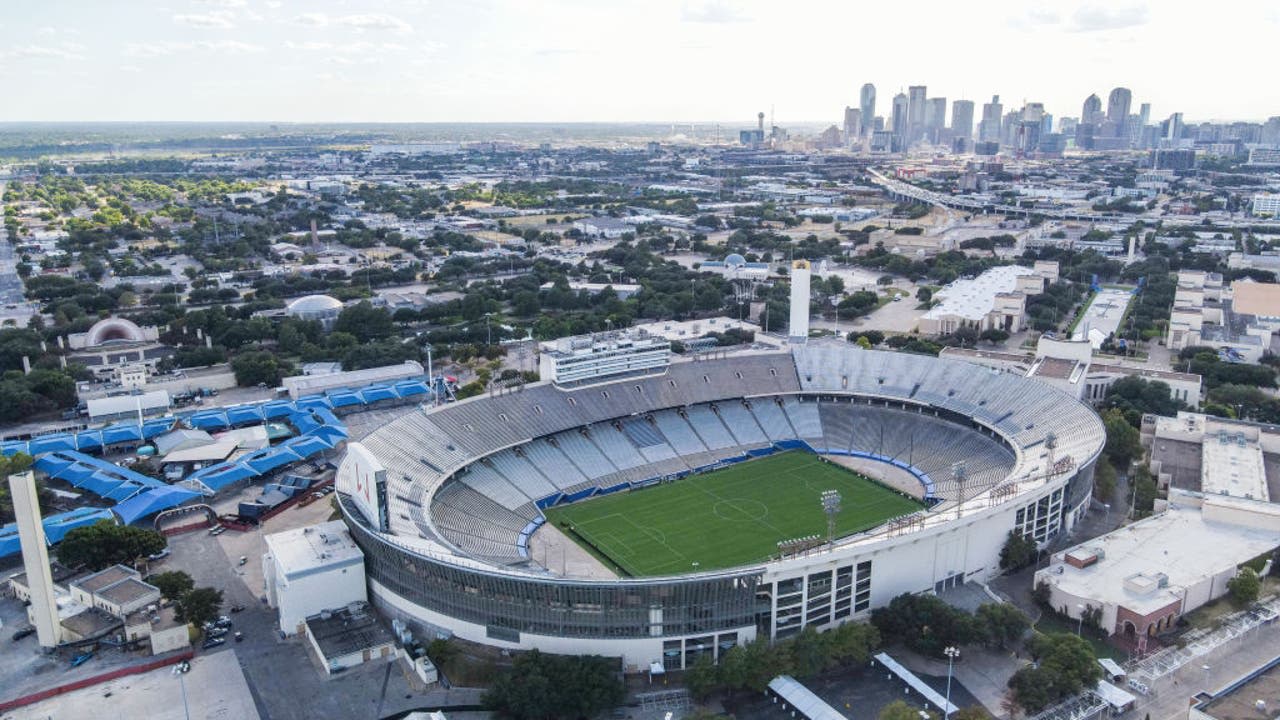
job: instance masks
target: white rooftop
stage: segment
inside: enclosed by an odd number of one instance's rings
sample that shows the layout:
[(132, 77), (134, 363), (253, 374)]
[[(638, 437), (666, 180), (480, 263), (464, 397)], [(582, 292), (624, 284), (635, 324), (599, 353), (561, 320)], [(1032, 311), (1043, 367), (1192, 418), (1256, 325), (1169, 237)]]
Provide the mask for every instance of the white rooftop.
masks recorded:
[(1219, 427), (1215, 433), (1212, 429), (1204, 435), (1202, 447), (1202, 493), (1268, 501), (1269, 493), (1265, 472), (1263, 452), (1256, 439), (1256, 431), (1245, 428), (1231, 429)]
[(995, 297), (1001, 293), (1014, 292), (1017, 287), (1017, 277), (1037, 274), (1033, 268), (1011, 265), (991, 268), (975, 278), (956, 280), (938, 291), (935, 297), (941, 299), (940, 303), (926, 312), (923, 317), (934, 318), (957, 316), (970, 320), (981, 320), (993, 309)]
[(357, 564), (363, 561), (363, 553), (352, 539), (343, 521), (336, 520), (311, 526), (289, 530), (264, 536), (268, 551), (275, 559), (278, 566), (288, 580), (328, 569)]
[(1227, 523), (1205, 521), (1199, 508), (1173, 505), (1165, 512), (1088, 541), (1087, 549), (1098, 553), (1102, 559), (1084, 569), (1060, 561), (1043, 574), (1044, 579), (1072, 596), (1093, 599), (1102, 604), (1121, 606), (1140, 614), (1147, 614), (1182, 599), (1186, 588), (1277, 546), (1276, 533)]
[(173, 451), (164, 456), (163, 463), (172, 463), (218, 461), (224, 460), (234, 452), (239, 444), (234, 440), (220, 440), (216, 443), (185, 448)]

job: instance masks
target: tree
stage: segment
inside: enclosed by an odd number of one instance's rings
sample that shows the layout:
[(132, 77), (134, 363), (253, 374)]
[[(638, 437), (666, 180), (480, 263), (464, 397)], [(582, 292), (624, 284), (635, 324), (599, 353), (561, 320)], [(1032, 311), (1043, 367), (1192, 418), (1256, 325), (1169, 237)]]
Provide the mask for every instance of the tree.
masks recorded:
[(1123, 412), (1115, 407), (1104, 412), (1102, 417), (1106, 433), (1106, 442), (1103, 451), (1117, 469), (1127, 471), (1132, 461), (1141, 456), (1142, 450), (1139, 431), (1128, 422)]
[(12, 500), (9, 494), (9, 485), (7, 479), (10, 475), (22, 472), (30, 468), (34, 460), (31, 456), (24, 453), (16, 453), (15, 455), (7, 457), (0, 455), (0, 523), (5, 523), (13, 519), (13, 513)]
[(979, 638), (975, 622), (969, 614), (955, 608), (933, 595), (917, 595), (905, 593), (894, 598), (889, 605), (874, 610), (870, 619), (882, 637), (901, 639), (911, 650), (941, 659), (945, 647), (966, 645)]
[(1261, 584), (1258, 574), (1251, 567), (1242, 567), (1237, 575), (1228, 581), (1227, 587), (1232, 602), (1239, 607), (1244, 607), (1256, 601), (1259, 595)]
[(997, 328), (994, 328), (983, 331), (979, 336), (981, 340), (994, 344), (998, 344), (1004, 342), (1009, 339), (1010, 335), (1007, 331)]
[(562, 718), (589, 718), (607, 708), (616, 706), (623, 700), (624, 690), (618, 675), (617, 661), (597, 656), (562, 656), (545, 654), (534, 650), (516, 657), (511, 671), (499, 677), (482, 697), (484, 705), (502, 716), (520, 720), (548, 720)]
[(115, 564), (129, 564), (139, 558), (159, 552), (167, 546), (167, 539), (161, 534), (151, 530), (125, 525), (117, 525), (105, 519), (95, 524), (70, 530), (57, 547), (57, 559), (64, 565), (71, 568), (83, 566), (94, 572)]
[(1052, 703), (1079, 692), (1086, 687), (1093, 687), (1100, 678), (1102, 672), (1092, 648), (1086, 640), (1072, 633), (1036, 634), (1027, 646), (1038, 665), (1022, 668), (1011, 677), (1008, 684), (1013, 693), (1015, 702), (1027, 712), (1037, 712)]
[(341, 310), (334, 326), (334, 330), (349, 333), (354, 336), (361, 342), (390, 337), (395, 333), (395, 325), (389, 312), (384, 308), (375, 308), (367, 300)]
[(175, 601), (175, 613), (178, 619), (199, 626), (216, 619), (219, 615), (223, 601), (223, 595), (222, 591), (207, 587), (199, 587), (188, 591)]
[(1000, 567), (1004, 570), (1018, 570), (1027, 566), (1035, 560), (1038, 548), (1034, 540), (1012, 529), (1008, 534), (1004, 545), (1001, 550), (1000, 557)]
[(703, 654), (684, 674), (683, 679), (685, 686), (693, 698), (700, 702), (706, 699), (719, 687), (720, 681), (718, 670), (709, 655)]
[(194, 582), (190, 575), (182, 571), (167, 571), (154, 574), (147, 578), (148, 582), (160, 589), (162, 596), (168, 600), (176, 601), (194, 588)]
[(1023, 634), (1029, 626), (1028, 618), (1012, 604), (1004, 603), (987, 603), (979, 606), (976, 613), (976, 619), (985, 635), (988, 643), (1003, 649), (1007, 644), (1017, 641)]
[(918, 288), (915, 298), (922, 303), (929, 303), (932, 299), (933, 291), (928, 287), (921, 286), (923, 287)]
[(242, 387), (250, 387), (262, 384), (273, 387), (278, 385), (288, 366), (282, 363), (273, 353), (266, 351), (251, 351), (238, 354), (231, 364), (236, 378), (237, 384)]
[(1100, 458), (1095, 467), (1094, 486), (1093, 493), (1095, 498), (1104, 503), (1110, 503), (1114, 497), (1117, 485), (1117, 474), (1115, 469), (1106, 458)]
[[(921, 720), (920, 711), (919, 709), (902, 700), (896, 700), (880, 710), (877, 720)], [(930, 712), (928, 713), (930, 720), (936, 720), (936, 714)]]

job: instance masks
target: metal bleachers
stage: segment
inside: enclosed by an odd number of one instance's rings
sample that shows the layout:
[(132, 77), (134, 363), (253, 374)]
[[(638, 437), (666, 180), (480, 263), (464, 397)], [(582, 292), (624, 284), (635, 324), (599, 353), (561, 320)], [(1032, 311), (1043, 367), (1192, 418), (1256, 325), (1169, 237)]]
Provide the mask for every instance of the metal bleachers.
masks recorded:
[(771, 442), (761, 429), (756, 419), (740, 401), (734, 400), (716, 404), (716, 411), (725, 426), (734, 436), (736, 444), (745, 448), (752, 448), (767, 445)]
[(707, 448), (698, 437), (685, 419), (674, 411), (662, 411), (653, 415), (654, 422), (678, 455), (685, 456), (706, 452)]

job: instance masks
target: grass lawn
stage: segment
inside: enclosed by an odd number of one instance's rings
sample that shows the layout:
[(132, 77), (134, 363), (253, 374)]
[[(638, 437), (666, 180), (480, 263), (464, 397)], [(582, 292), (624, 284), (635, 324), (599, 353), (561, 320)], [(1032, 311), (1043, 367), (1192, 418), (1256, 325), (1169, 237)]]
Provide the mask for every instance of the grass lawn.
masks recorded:
[(826, 519), (820, 501), (821, 492), (832, 489), (841, 492), (843, 508), (837, 519), (837, 536), (859, 532), (924, 507), (918, 501), (809, 453), (793, 450), (673, 482), (545, 510), (545, 516), (586, 548), (635, 577), (727, 568), (762, 561), (777, 553), (777, 541), (826, 533)]

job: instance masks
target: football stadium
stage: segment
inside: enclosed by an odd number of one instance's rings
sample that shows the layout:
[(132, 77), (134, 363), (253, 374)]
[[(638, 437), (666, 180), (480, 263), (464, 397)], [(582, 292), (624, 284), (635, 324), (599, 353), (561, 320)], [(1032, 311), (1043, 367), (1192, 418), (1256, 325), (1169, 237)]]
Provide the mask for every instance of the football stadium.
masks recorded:
[[(857, 619), (901, 593), (937, 591), (997, 575), (1000, 548), (1014, 529), (1043, 543), (1071, 528), (1087, 509), (1096, 459), (1104, 444), (1103, 424), (1087, 405), (1033, 380), (957, 361), (867, 350), (843, 343), (812, 341), (788, 349), (701, 356), (564, 384), (542, 382), (509, 388), (444, 406), (415, 408), (348, 446), (337, 477), (339, 507), (365, 557), (371, 597), (385, 612), (427, 632), (503, 648), (622, 656), (626, 670), (677, 669), (758, 637), (777, 638)], [(567, 563), (570, 552), (587, 560)]]

